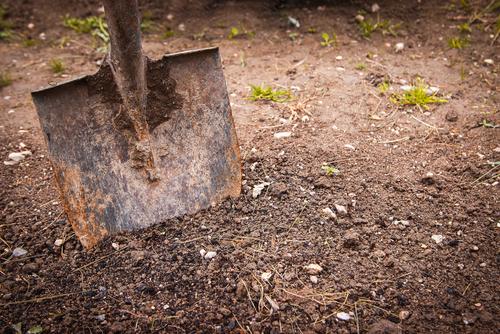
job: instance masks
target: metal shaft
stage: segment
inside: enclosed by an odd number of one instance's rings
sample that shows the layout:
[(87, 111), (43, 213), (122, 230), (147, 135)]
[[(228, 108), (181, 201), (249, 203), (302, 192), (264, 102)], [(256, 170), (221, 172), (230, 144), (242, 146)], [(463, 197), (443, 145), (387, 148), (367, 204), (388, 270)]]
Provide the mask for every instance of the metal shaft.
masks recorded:
[(152, 149), (148, 125), (145, 115), (147, 101), (146, 64), (146, 59), (142, 53), (139, 8), (137, 0), (103, 0), (111, 43), (109, 60), (113, 74), (128, 115), (132, 123), (135, 138), (129, 139), (130, 154), (138, 166), (146, 169), (149, 180), (155, 180), (156, 171)]

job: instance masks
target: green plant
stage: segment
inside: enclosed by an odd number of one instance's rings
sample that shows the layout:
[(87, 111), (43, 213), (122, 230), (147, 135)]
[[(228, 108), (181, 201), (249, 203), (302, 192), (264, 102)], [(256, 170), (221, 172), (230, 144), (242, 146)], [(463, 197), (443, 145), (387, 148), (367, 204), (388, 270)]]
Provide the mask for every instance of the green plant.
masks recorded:
[(457, 37), (453, 37), (449, 39), (448, 40), (448, 46), (453, 49), (462, 49), (469, 45), (469, 41), (467, 38)]
[(289, 101), (294, 97), (289, 90), (273, 90), (272, 87), (267, 87), (254, 85), (250, 85), (251, 89), (251, 93), (249, 99), (253, 101), (262, 100), (266, 100), (280, 103)]
[(291, 41), (295, 41), (299, 36), (300, 35), (296, 32), (293, 32), (288, 35)]
[(479, 127), (480, 126), (487, 128), (496, 128), (500, 127), (500, 125), (495, 124), (495, 122), (494, 121), (490, 121), (486, 119), (484, 119), (479, 123)]
[(7, 13), (7, 8), (2, 5), (0, 5), (0, 40), (4, 40), (9, 38), (12, 34), (11, 27), (12, 29), (12, 23), (6, 19)]
[(8, 86), (12, 83), (12, 79), (10, 75), (6, 72), (0, 72), (0, 88), (2, 88)]
[(390, 89), (390, 85), (388, 81), (382, 81), (377, 87), (380, 93), (383, 95)]
[(65, 69), (64, 63), (59, 59), (52, 59), (49, 63), (49, 65), (53, 73), (58, 74), (63, 73)]
[(379, 30), (385, 35), (391, 34), (389, 35), (398, 36), (396, 31), (400, 26), (400, 24), (393, 24), (388, 20), (384, 20), (380, 21), (378, 18), (375, 23), (369, 18), (358, 22), (359, 29), (362, 35), (367, 38), (370, 38), (373, 33)]
[(358, 63), (357, 65), (356, 63), (355, 69), (358, 70), (365, 70), (366, 68), (366, 64), (362, 63)]
[(92, 16), (81, 19), (79, 18), (65, 17), (63, 22), (64, 26), (70, 28), (78, 33), (87, 34), (91, 34), (95, 38), (100, 40), (105, 44), (109, 43), (109, 34), (107, 25), (103, 18), (99, 16)]
[(25, 47), (31, 47), (36, 45), (36, 40), (28, 37), (29, 38), (24, 38), (22, 41), (22, 45)]
[(317, 32), (317, 29), (314, 27), (309, 27), (307, 31), (307, 32), (312, 34)]
[(462, 0), (458, 1), (460, 2), (460, 7), (461, 5), (462, 9), (468, 12), (472, 11), (472, 7), (469, 1), (467, 0)]
[(340, 174), (340, 170), (334, 166), (332, 166), (328, 164), (323, 164), (321, 167), (321, 168), (325, 173), (328, 176), (334, 176)]
[(467, 77), (468, 74), (466, 69), (462, 66), (460, 69), (460, 77), (463, 82)]
[(230, 39), (232, 39), (240, 35), (240, 31), (239, 30), (237, 27), (231, 27), (230, 32), (227, 38)]
[(167, 39), (172, 37), (176, 34), (175, 33), (171, 28), (168, 28), (163, 32), (162, 37), (163, 39)]
[(328, 33), (324, 32), (321, 35), (322, 41), (320, 42), (321, 46), (326, 47), (337, 44), (336, 43), (337, 39), (337, 37), (335, 33), (332, 33), (331, 37)]
[(390, 97), (390, 101), (395, 104), (403, 106), (408, 105), (415, 105), (426, 110), (429, 110), (429, 104), (440, 104), (449, 102), (446, 99), (436, 96), (436, 93), (429, 93), (429, 87), (422, 79), (418, 78), (414, 86), (409, 90), (402, 93), (395, 93)]
[(466, 22), (466, 23), (461, 24), (457, 26), (457, 28), (459, 31), (459, 32), (464, 34), (467, 33), (471, 33), (472, 31), (470, 24)]
[(244, 27), (240, 28), (240, 29), (236, 27), (231, 27), (230, 32), (227, 37), (229, 39), (233, 39), (233, 38), (245, 36), (249, 38), (253, 38), (255, 36), (255, 32), (246, 30)]
[(140, 26), (142, 32), (150, 32), (155, 26), (155, 24), (153, 20), (152, 19), (153, 15), (151, 11), (148, 10), (144, 12), (142, 16), (142, 20)]

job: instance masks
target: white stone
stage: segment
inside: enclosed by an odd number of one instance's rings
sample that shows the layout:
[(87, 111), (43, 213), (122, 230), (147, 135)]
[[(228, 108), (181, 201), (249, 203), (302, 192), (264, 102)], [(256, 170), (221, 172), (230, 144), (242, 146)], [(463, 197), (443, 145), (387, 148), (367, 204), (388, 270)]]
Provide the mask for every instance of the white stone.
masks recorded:
[(208, 260), (212, 259), (218, 254), (214, 251), (208, 251), (204, 256), (205, 259)]
[(63, 239), (57, 239), (54, 241), (54, 245), (58, 247), (59, 247), (64, 243)]
[(432, 235), (431, 238), (438, 244), (442, 242), (444, 238), (442, 235)]
[(323, 269), (320, 265), (313, 263), (304, 267), (309, 274), (313, 275), (317, 274), (323, 271)]
[(264, 182), (262, 183), (254, 186), (254, 187), (252, 191), (252, 196), (253, 198), (257, 198), (261, 193), (262, 191), (265, 187), (270, 185), (270, 183), (268, 182)]
[(400, 42), (398, 43), (396, 43), (395, 46), (395, 52), (398, 52), (396, 53), (403, 51), (405, 46), (404, 43)]
[(494, 63), (495, 62), (491, 59), (485, 59), (484, 62), (489, 65), (493, 65)]
[(310, 280), (313, 284), (317, 284), (318, 282), (318, 277), (314, 275), (312, 275), (310, 276)]
[(350, 320), (350, 318), (351, 318), (349, 314), (345, 312), (338, 312), (336, 315), (339, 320), (346, 321)]
[(274, 133), (274, 137), (278, 139), (287, 138), (291, 136), (293, 134), (290, 132), (276, 132), (278, 133)]
[(272, 276), (273, 275), (272, 272), (263, 272), (261, 275), (261, 279), (266, 282), (270, 281), (269, 280)]

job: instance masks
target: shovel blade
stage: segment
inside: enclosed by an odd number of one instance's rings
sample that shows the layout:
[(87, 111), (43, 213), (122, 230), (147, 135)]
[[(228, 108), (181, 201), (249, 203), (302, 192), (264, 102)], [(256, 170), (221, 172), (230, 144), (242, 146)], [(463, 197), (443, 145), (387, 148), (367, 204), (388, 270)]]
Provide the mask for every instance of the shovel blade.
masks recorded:
[(226, 198), (239, 196), (241, 189), (241, 170), (240, 153), (218, 49), (213, 48), (168, 55), (157, 61), (148, 61), (147, 80), (148, 89), (146, 118), (149, 125), (151, 143), (160, 178), (154, 182), (148, 181), (129, 157), (128, 140), (130, 125), (125, 117), (124, 108), (109, 67), (103, 66), (96, 74), (32, 93), (54, 171), (56, 181), (67, 216), (81, 242), (86, 248), (90, 248), (106, 235), (128, 230), (143, 228), (170, 218), (196, 212)]

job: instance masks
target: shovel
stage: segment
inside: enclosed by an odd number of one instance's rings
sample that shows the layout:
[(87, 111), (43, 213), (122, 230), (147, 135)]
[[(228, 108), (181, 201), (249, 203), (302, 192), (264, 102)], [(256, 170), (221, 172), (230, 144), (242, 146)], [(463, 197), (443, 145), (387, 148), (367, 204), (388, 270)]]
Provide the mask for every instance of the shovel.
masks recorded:
[(170, 218), (197, 212), (229, 197), (238, 197), (241, 190), (241, 165), (239, 148), (218, 49), (210, 48), (167, 55), (156, 61), (148, 59), (142, 53), (139, 14), (137, 0), (103, 0), (110, 36), (110, 54), (96, 74), (83, 77), (32, 93), (66, 215), (84, 248), (90, 248), (105, 236), (122, 231), (143, 228)]

